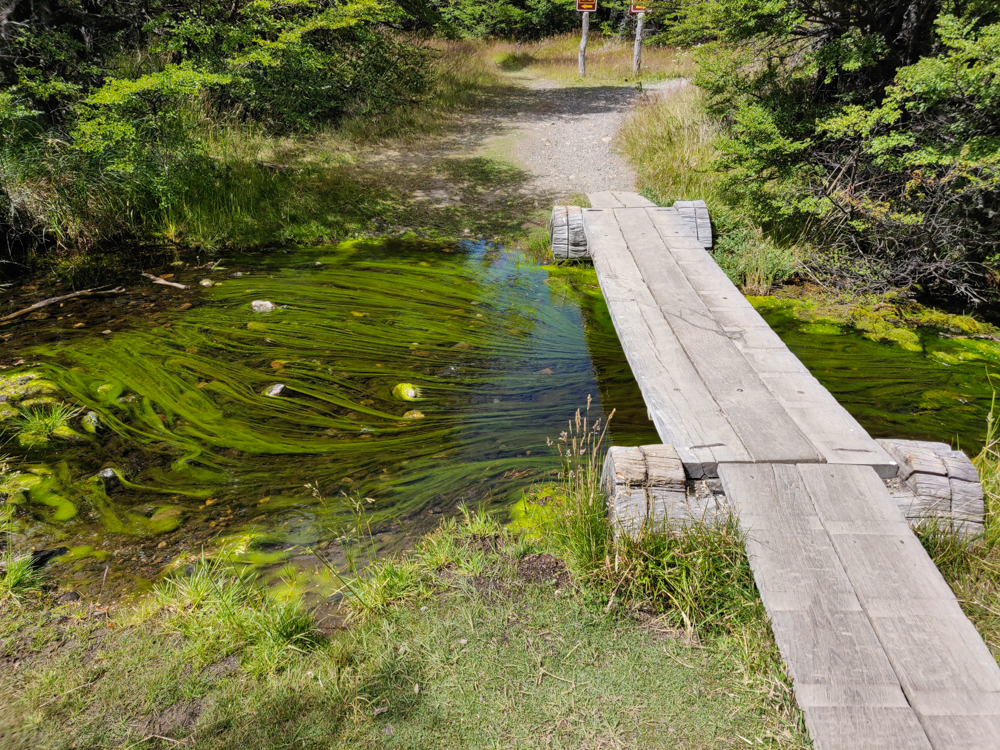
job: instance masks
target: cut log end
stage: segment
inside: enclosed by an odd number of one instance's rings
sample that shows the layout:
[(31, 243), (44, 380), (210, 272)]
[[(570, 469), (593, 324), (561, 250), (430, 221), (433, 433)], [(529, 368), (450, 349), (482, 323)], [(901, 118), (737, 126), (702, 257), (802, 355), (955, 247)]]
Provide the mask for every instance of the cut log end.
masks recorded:
[(552, 254), (556, 260), (576, 260), (589, 259), (589, 249), (583, 219), (582, 209), (578, 206), (555, 206), (553, 210), (549, 226)]
[(947, 444), (922, 441), (896, 440), (878, 440), (880, 444), (899, 465), (898, 486), (892, 488), (892, 494), (904, 516), (913, 524), (929, 522), (946, 524), (952, 531), (965, 535), (974, 535), (982, 531), (984, 514), (984, 493), (975, 467), (962, 451), (952, 450)]
[(682, 461), (671, 445), (651, 445), (639, 447), (613, 447), (608, 450), (603, 470), (602, 483), (607, 499), (609, 517), (616, 536), (623, 534), (633, 537), (640, 535), (644, 529), (655, 529), (667, 526), (687, 526), (704, 523), (712, 524), (728, 519), (731, 512), (720, 487), (714, 488), (707, 482), (688, 482)]

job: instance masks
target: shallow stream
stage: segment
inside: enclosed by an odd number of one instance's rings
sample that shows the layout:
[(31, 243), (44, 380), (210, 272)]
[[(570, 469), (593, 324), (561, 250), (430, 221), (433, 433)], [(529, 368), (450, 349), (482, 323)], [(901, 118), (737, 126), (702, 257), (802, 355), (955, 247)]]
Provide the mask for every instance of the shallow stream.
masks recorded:
[[(201, 292), (177, 292), (170, 311), (152, 313), (131, 294), (73, 303), (65, 310), (18, 322), (18, 366), (2, 371), (7, 390), (0, 389), (7, 469), (0, 491), (16, 509), (14, 524), (24, 543), (37, 548), (68, 547), (52, 568), (67, 586), (93, 593), (105, 586), (105, 570), (119, 591), (132, 590), (209, 549), (254, 565), (305, 590), (333, 587), (305, 550), (320, 549), (339, 564), (347, 560), (357, 517), (368, 519), (379, 550), (394, 550), (461, 504), (507, 506), (530, 484), (553, 477), (559, 458), (547, 443), (592, 396), (591, 420), (615, 408), (610, 437), (617, 445), (658, 442), (590, 269), (539, 267), (496, 247), (473, 243), (439, 246), (387, 243), (356, 243), (241, 259), (238, 266), (178, 267), (171, 278)], [(973, 455), (982, 441), (992, 393), (987, 375), (1000, 361), (997, 343), (942, 338), (938, 331), (921, 331), (922, 352), (911, 351), (833, 327), (805, 323), (780, 304), (761, 307), (766, 318), (810, 369), (874, 435), (957, 442)], [(25, 408), (43, 412), (57, 408), (74, 408), (63, 430), (34, 445), (17, 434)], [(81, 322), (88, 314), (117, 322), (113, 329)], [(268, 300), (278, 309), (253, 313), (252, 300)]]
[[(75, 586), (94, 585), (107, 566), (140, 584), (205, 547), (225, 546), (237, 560), (274, 565), (348, 536), (359, 510), (376, 531), (379, 547), (391, 548), (465, 501), (469, 506), (509, 504), (528, 484), (552, 477), (560, 462), (546, 438), (554, 439), (591, 396), (590, 419), (602, 417), (602, 403), (611, 402), (619, 409), (611, 425), (615, 442), (639, 444), (657, 440), (600, 297), (573, 280), (581, 271), (538, 268), (491, 246), (471, 243), (437, 248), (368, 243), (273, 254), (233, 268), (178, 270), (170, 279), (196, 287), (203, 277), (212, 281), (193, 308), (149, 318), (135, 312), (113, 333), (67, 330), (17, 352), (35, 366), (11, 372), (37, 374), (45, 392), (26, 394), (80, 407), (64, 437), (25, 447), (13, 433), (18, 417), (5, 421), (12, 469), (21, 472), (17, 527), (35, 547), (67, 546)], [(271, 300), (278, 309), (258, 314), (251, 310), (252, 300)], [(83, 429), (84, 414), (93, 411), (98, 425), (92, 436)], [(87, 303), (129, 309), (124, 297)], [(110, 467), (116, 473), (102, 480), (96, 475)], [(50, 318), (43, 326), (67, 325)]]

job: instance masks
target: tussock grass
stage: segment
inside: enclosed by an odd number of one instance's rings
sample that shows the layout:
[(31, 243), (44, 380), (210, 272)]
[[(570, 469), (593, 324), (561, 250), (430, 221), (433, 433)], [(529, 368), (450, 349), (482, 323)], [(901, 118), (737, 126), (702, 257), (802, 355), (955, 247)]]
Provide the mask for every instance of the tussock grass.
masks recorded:
[(639, 76), (632, 75), (633, 39), (619, 36), (604, 37), (592, 31), (588, 41), (586, 78), (580, 79), (578, 68), (578, 55), (580, 36), (578, 31), (545, 39), (533, 44), (502, 42), (486, 43), (486, 52), (499, 68), (508, 73), (521, 73), (558, 82), (565, 85), (619, 85), (641, 81), (646, 83), (691, 76), (695, 66), (690, 52), (670, 47), (644, 46)]
[(77, 436), (70, 426), (71, 420), (81, 413), (82, 409), (60, 402), (20, 408), (18, 414), (10, 420), (17, 432), (17, 439), (21, 446), (29, 448), (48, 444), (53, 437), (71, 438)]
[(710, 209), (716, 235), (713, 256), (726, 273), (748, 295), (766, 295), (774, 284), (784, 281), (799, 268), (802, 251), (795, 240), (777, 240), (732, 207), (720, 185), (720, 175), (713, 166), (718, 154), (715, 144), (722, 133), (722, 126), (706, 112), (703, 92), (694, 86), (689, 86), (674, 94), (648, 97), (636, 106), (619, 135), (620, 146), (638, 172), (638, 186), (641, 192), (662, 205), (670, 205), (676, 200), (705, 200)]
[[(5, 505), (0, 507), (0, 609), (7, 600), (18, 600), (22, 594), (40, 589), (44, 583), (44, 579), (36, 568), (30, 555), (20, 554), (16, 551), (10, 523), (13, 511), (13, 506)], [(6, 457), (0, 457), (0, 489), (3, 485), (3, 479), (9, 469)]]

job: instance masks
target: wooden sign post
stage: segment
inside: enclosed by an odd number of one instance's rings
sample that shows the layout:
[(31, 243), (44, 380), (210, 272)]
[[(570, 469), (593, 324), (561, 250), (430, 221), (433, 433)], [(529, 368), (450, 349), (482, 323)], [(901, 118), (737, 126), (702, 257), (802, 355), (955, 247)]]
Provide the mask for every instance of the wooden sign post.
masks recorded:
[(630, 6), (630, 13), (637, 15), (636, 32), (633, 59), (633, 74), (638, 74), (641, 67), (642, 43), (642, 39), (644, 27), (644, 19), (646, 6), (640, 4), (632, 3)]
[(589, 26), (589, 18), (590, 12), (596, 12), (597, 8), (597, 0), (576, 0), (577, 11), (582, 13), (582, 34), (579, 52), (579, 75), (581, 78), (585, 77), (586, 71), (586, 49), (588, 40)]

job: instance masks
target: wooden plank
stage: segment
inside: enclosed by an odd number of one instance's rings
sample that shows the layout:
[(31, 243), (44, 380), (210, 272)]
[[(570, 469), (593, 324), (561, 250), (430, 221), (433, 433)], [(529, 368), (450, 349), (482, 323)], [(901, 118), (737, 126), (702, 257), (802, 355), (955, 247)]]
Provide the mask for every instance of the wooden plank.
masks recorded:
[[(688, 247), (680, 253), (688, 260), (677, 264), (716, 320), (725, 327), (723, 331), (741, 353), (785, 412), (828, 463), (870, 464), (885, 479), (896, 475), (897, 464), (888, 454), (787, 349), (784, 344), (705, 251)], [(670, 233), (676, 221), (655, 208), (645, 211), (673, 256), (675, 241)]]
[(813, 747), (818, 750), (928, 750), (932, 747), (911, 708), (893, 707), (853, 707), (816, 707), (806, 712), (806, 723), (813, 741)]
[[(1000, 715), (1000, 668), (976, 630), (962, 612), (952, 592), (916, 537), (910, 532), (899, 531), (899, 523), (893, 520), (892, 497), (870, 469), (858, 466), (822, 466), (804, 465), (797, 467), (834, 546), (845, 571), (909, 701), (935, 748), (982, 747), (984, 723), (956, 713), (955, 708), (972, 695), (992, 715)], [(850, 518), (866, 519), (853, 524), (883, 522), (885, 529), (870, 528), (863, 533), (845, 527)]]
[(599, 209), (606, 208), (615, 208), (624, 207), (611, 191), (599, 191), (601, 192), (589, 193), (587, 196), (591, 204), (591, 208)]
[[(839, 404), (834, 396), (810, 373), (788, 368), (784, 372), (774, 369), (766, 372), (761, 365), (761, 378), (778, 402), (801, 428), (823, 455), (828, 464), (870, 465), (881, 478), (891, 478), (897, 473), (897, 464), (847, 411)], [(739, 347), (743, 351), (753, 351), (748, 347)]]
[(1000, 718), (993, 716), (959, 716), (950, 715), (923, 717), (922, 724), (934, 747), (950, 750), (988, 750), (997, 746), (1000, 735)]
[(663, 442), (675, 446), (691, 477), (714, 476), (719, 461), (749, 461), (751, 457), (693, 366), (643, 281), (611, 211), (587, 209), (584, 213), (591, 253), (600, 284), (624, 351), (642, 392), (651, 417)]
[(814, 503), (796, 467), (784, 465), (723, 465), (718, 471), (747, 539), (746, 545), (754, 577), (771, 621), (775, 639), (792, 680), (796, 699), (805, 716), (815, 748), (931, 748), (904, 695), (896, 675), (854, 591), (830, 539), (824, 531)]
[(711, 224), (708, 210), (704, 201), (699, 200), (695, 201), (675, 201), (673, 206), (684, 219), (694, 225), (694, 233), (702, 247), (711, 247), (713, 243)]
[(612, 191), (612, 195), (622, 206), (627, 207), (643, 208), (648, 207), (655, 207), (656, 204), (637, 193), (631, 192)]
[(690, 360), (755, 461), (780, 462), (798, 462), (821, 461), (822, 457), (777, 401), (722, 329), (665, 248), (663, 242), (646, 212), (633, 209), (615, 209), (614, 214), (645, 284), (667, 319)]

